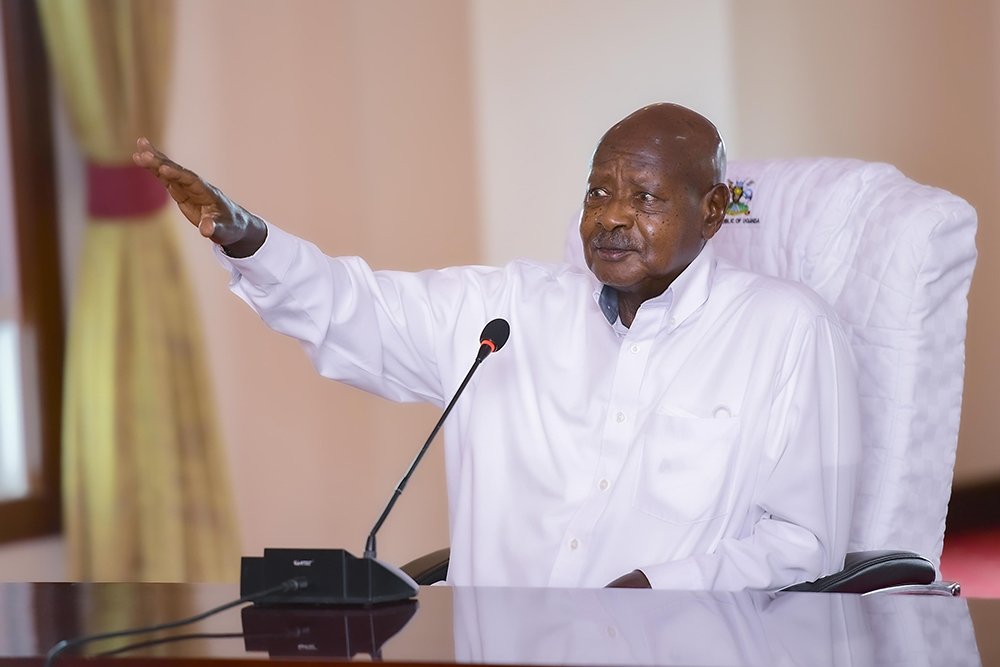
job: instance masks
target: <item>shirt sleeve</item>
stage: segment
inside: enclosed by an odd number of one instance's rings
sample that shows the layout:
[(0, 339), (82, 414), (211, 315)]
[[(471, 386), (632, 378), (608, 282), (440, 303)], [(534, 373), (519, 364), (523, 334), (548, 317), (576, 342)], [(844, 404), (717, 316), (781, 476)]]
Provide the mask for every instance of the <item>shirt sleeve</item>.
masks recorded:
[(722, 539), (713, 552), (675, 561), (639, 567), (655, 589), (773, 590), (840, 571), (846, 554), (861, 452), (860, 422), (855, 360), (843, 329), (824, 317), (817, 317), (804, 327), (798, 345), (790, 345), (788, 359), (776, 385), (759, 475), (762, 482), (754, 504), (761, 517), (748, 537)]
[(373, 270), (359, 257), (329, 258), (312, 244), (291, 235), (268, 223), (266, 241), (252, 257), (232, 259), (216, 246), (216, 257), (231, 273), (230, 289), (252, 308), (270, 328), (298, 340), (320, 374), (394, 401), (426, 401), (443, 407), (446, 398), (441, 359), (456, 357), (467, 346), (470, 366), (478, 348), (478, 333), (486, 321), (487, 303), (493, 313), (503, 295), (504, 270), (485, 267), (461, 267), (415, 273)]

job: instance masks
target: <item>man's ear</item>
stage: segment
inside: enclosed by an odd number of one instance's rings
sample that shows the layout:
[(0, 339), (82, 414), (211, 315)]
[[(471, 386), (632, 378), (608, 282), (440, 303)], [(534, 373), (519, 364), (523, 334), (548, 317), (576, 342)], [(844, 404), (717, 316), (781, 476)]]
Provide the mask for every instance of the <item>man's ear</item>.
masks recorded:
[(702, 235), (705, 240), (711, 239), (721, 227), (730, 201), (730, 189), (725, 183), (716, 183), (703, 199), (704, 221)]

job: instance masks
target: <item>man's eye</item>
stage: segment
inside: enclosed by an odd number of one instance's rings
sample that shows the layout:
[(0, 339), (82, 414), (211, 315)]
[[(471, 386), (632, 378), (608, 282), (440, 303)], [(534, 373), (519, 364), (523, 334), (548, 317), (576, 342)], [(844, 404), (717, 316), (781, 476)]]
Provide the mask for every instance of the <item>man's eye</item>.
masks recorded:
[(657, 199), (653, 195), (647, 192), (642, 192), (637, 196), (642, 202), (647, 204), (652, 203)]
[(607, 191), (603, 188), (599, 187), (596, 187), (589, 190), (586, 197), (591, 198), (603, 197), (607, 195)]

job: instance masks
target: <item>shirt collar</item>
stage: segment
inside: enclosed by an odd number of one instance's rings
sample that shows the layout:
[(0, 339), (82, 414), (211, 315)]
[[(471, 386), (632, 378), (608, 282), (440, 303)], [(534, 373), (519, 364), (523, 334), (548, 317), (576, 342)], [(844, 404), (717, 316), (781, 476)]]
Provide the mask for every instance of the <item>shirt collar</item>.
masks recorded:
[[(676, 278), (663, 294), (649, 301), (665, 303), (672, 314), (668, 326), (668, 331), (674, 330), (707, 301), (710, 293), (716, 265), (716, 260), (712, 241), (709, 240), (699, 254), (683, 272)], [(594, 293), (594, 297), (607, 321), (613, 326), (618, 320), (618, 291), (608, 285), (602, 285)]]

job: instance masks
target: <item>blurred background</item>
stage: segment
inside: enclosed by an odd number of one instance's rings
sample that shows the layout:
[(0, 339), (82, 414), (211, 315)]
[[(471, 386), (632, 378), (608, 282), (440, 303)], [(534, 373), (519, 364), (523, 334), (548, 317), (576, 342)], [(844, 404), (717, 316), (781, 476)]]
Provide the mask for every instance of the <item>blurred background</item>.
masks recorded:
[[(599, 0), (145, 0), (2, 0), (4, 81), (0, 89), (0, 248), (0, 580), (235, 581), (237, 556), (276, 546), (341, 546), (361, 553), (365, 535), (438, 414), (430, 406), (392, 404), (319, 378), (296, 343), (270, 331), (227, 287), (228, 277), (196, 230), (127, 167), (136, 135), (145, 135), (249, 209), (333, 255), (361, 255), (374, 267), (410, 270), (470, 263), (501, 264), (519, 255), (558, 262), (568, 221), (579, 208), (592, 149), (606, 128), (643, 104), (670, 100), (702, 112), (719, 126), (732, 158), (839, 156), (891, 163), (912, 179), (949, 190), (973, 203), (979, 214), (978, 263), (970, 294), (965, 390), (953, 498), (942, 568), (969, 595), (1000, 595), (1000, 449), (991, 423), (1000, 390), (1000, 235), (996, 202), (1000, 172), (1000, 6), (991, 1), (885, 0), (881, 2)], [(437, 444), (380, 534), (380, 556), (397, 564), (449, 544), (443, 456)], [(127, 202), (111, 195), (131, 183), (136, 194)]]

